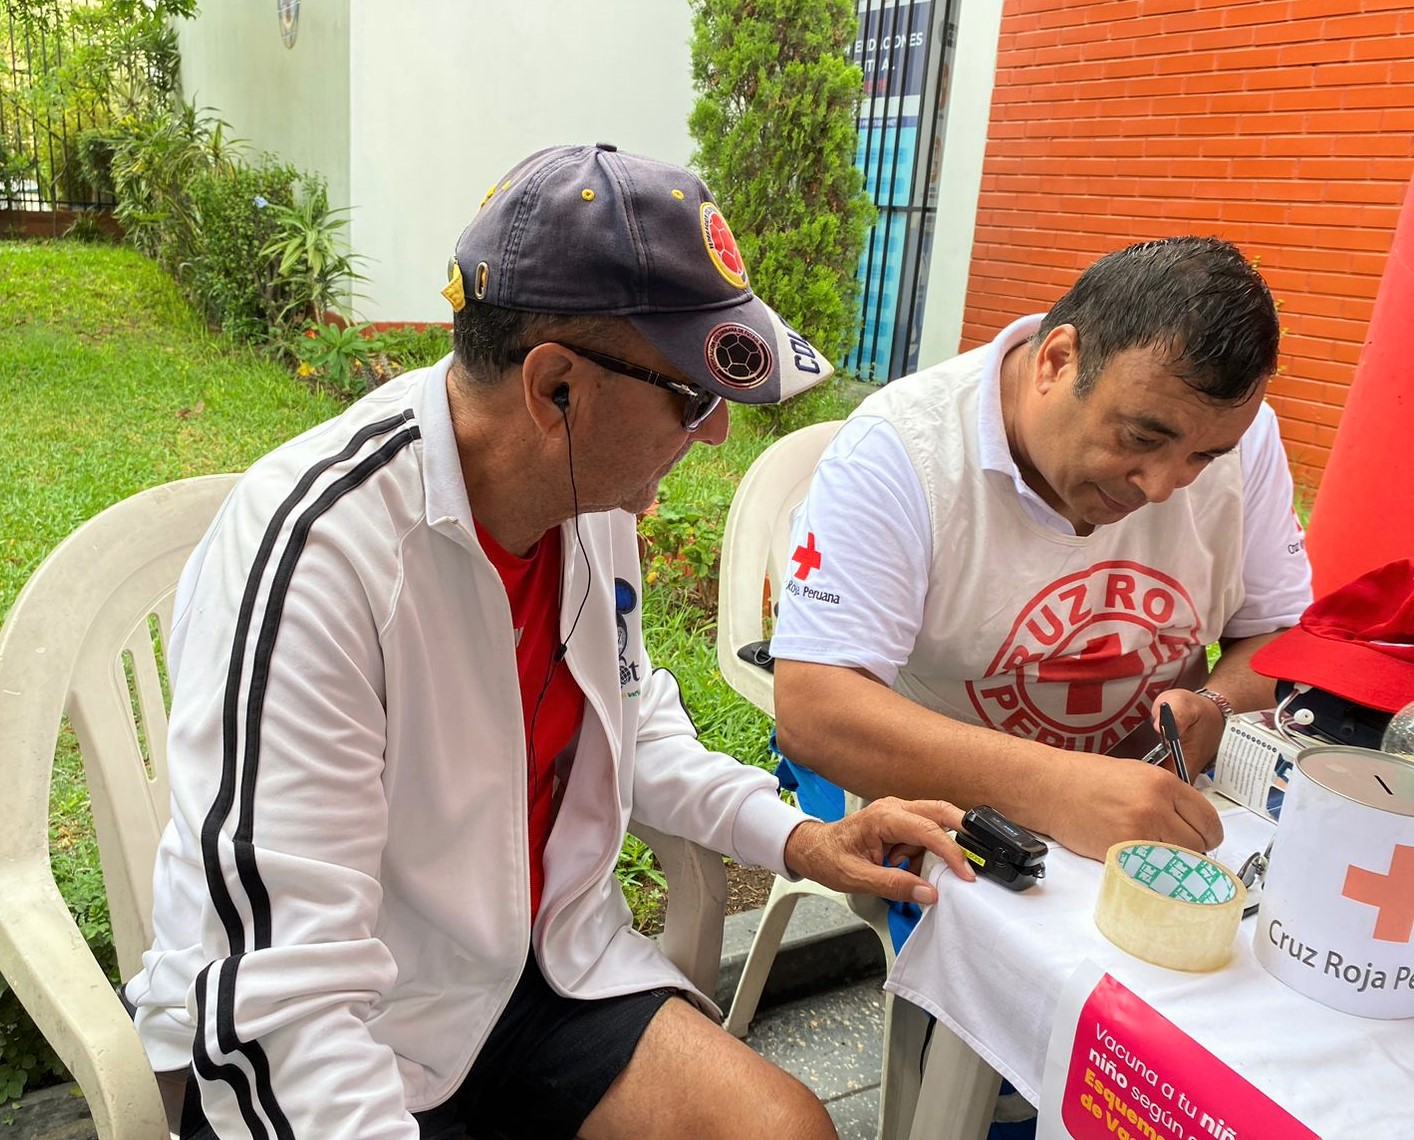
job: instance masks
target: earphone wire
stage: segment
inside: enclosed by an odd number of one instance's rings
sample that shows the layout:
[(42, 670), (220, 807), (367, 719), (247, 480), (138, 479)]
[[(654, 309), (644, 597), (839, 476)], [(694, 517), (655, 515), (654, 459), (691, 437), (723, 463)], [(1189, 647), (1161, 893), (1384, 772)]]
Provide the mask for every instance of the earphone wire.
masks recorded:
[[(569, 631), (558, 643), (553, 653), (539, 692), (527, 732), (531, 786), (530, 803), (534, 803), (538, 793), (538, 770), (535, 753), (535, 729), (540, 709), (553, 678), (556, 666), (562, 662), (567, 654), (568, 642), (577, 628), (593, 583), (593, 567), (584, 550), (579, 527), (579, 509), (574, 467), (572, 438), (566, 403), (559, 406), (565, 425), (576, 549), (585, 560), (587, 576), (586, 586)], [(565, 585), (564, 560), (562, 553), (556, 619), (558, 627), (559, 607), (562, 603)]]
[[(593, 571), (592, 564), (585, 553), (579, 527), (580, 515), (574, 469), (572, 435), (568, 421), (567, 403), (560, 408), (565, 427), (568, 458), (568, 471), (572, 498), (573, 518), (576, 548), (585, 561), (587, 576), (586, 586), (569, 631), (559, 646), (557, 660), (562, 660), (567, 650), (569, 640), (577, 628), (593, 584)], [(562, 560), (561, 573), (561, 598), (564, 590), (564, 571)]]

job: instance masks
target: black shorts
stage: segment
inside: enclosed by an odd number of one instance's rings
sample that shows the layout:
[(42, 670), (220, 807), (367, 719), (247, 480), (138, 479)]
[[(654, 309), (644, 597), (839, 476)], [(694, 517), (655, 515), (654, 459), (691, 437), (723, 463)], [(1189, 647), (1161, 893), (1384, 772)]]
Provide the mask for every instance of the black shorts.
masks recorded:
[[(646, 1028), (661, 1006), (679, 991), (666, 988), (605, 999), (588, 1001), (562, 997), (547, 985), (532, 953), (507, 1005), (461, 1086), (444, 1105), (415, 1114), (424, 1140), (570, 1140), (628, 1064)], [(181, 1133), (183, 1140), (216, 1140), (202, 1113), (194, 1076), (188, 1080)]]

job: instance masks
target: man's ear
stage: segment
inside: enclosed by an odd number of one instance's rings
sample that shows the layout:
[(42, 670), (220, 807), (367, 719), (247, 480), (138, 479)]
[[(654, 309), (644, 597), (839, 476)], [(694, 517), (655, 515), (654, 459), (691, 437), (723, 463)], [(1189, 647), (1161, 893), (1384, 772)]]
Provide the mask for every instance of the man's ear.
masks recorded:
[(1043, 394), (1059, 384), (1068, 387), (1073, 385), (1078, 375), (1078, 335), (1074, 325), (1062, 324), (1052, 329), (1043, 340), (1034, 357), (1034, 371), (1032, 379), (1037, 391)]
[(579, 358), (559, 344), (549, 342), (536, 345), (526, 356), (521, 372), (525, 405), (532, 419), (543, 432), (562, 431), (570, 409), (571, 374), (579, 364)]

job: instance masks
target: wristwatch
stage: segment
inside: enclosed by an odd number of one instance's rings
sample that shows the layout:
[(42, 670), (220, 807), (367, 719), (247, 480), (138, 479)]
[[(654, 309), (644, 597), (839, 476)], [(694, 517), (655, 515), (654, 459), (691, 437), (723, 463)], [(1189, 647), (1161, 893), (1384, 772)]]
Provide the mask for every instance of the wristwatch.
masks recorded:
[(1196, 695), (1206, 698), (1214, 703), (1221, 712), (1225, 723), (1234, 716), (1235, 712), (1229, 700), (1222, 694), (1206, 688), (1200, 688), (1195, 691)]

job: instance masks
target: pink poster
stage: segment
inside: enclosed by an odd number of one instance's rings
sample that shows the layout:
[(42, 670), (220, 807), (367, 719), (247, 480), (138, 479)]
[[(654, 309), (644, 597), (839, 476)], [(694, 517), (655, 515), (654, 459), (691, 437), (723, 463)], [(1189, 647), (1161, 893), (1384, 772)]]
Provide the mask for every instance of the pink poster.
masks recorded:
[(1081, 1007), (1059, 1108), (1066, 1135), (1074, 1140), (1317, 1140), (1318, 1136), (1106, 972)]

